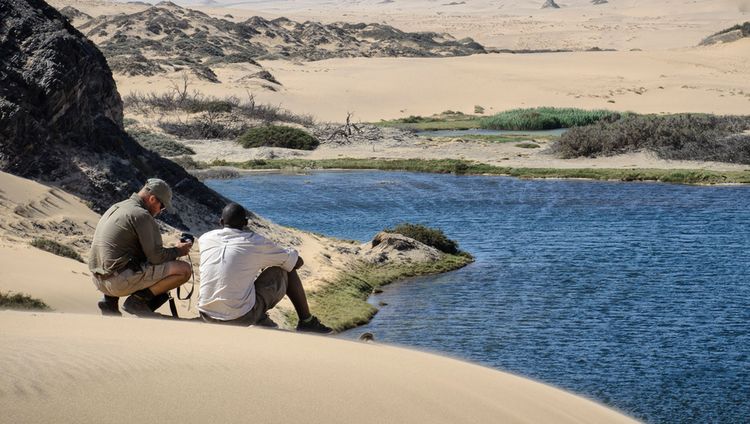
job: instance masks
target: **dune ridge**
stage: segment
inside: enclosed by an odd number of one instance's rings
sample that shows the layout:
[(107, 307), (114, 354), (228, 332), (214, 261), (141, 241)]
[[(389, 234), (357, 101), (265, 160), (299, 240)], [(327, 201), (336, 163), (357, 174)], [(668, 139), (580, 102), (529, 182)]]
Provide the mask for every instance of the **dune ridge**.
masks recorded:
[(218, 327), (205, 324), (131, 319), (117, 319), (71, 314), (10, 312), (0, 312), (0, 361), (5, 371), (0, 383), (0, 405), (8, 422), (54, 422), (65, 416), (78, 422), (172, 422), (245, 422), (286, 423), (298, 420), (314, 423), (351, 423), (416, 422), (451, 423), (501, 422), (516, 423), (552, 422), (561, 423), (623, 423), (636, 421), (591, 401), (533, 381), (448, 358), (388, 346), (360, 343), (270, 330)]

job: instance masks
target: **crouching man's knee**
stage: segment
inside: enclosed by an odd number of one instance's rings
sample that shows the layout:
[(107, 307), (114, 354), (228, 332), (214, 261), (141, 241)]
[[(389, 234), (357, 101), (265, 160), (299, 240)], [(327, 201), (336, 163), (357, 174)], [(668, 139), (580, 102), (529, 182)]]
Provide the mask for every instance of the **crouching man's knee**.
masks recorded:
[(174, 275), (179, 276), (182, 282), (188, 281), (192, 275), (192, 269), (189, 263), (182, 261), (174, 261), (170, 263), (170, 275)]

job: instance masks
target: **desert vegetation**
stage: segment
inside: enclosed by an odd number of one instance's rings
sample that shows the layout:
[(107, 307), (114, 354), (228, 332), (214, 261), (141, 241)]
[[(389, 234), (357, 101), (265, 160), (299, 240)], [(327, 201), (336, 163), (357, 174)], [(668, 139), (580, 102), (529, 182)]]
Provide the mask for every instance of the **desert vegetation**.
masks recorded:
[(387, 229), (383, 231), (401, 234), (438, 249), (444, 253), (438, 261), (400, 264), (374, 264), (363, 262), (355, 265), (352, 270), (341, 275), (329, 285), (310, 296), (311, 303), (320, 317), (338, 331), (364, 324), (370, 320), (377, 310), (374, 306), (366, 302), (367, 298), (381, 287), (403, 278), (441, 273), (460, 268), (472, 262), (473, 258), (469, 253), (458, 250), (458, 243), (450, 239), (440, 230), (418, 224), (402, 223), (391, 229)]
[(135, 127), (126, 128), (127, 132), (143, 147), (157, 153), (162, 156), (169, 157), (184, 155), (192, 155), (196, 152), (188, 147), (176, 141), (171, 137), (157, 133), (145, 128), (135, 126)]
[(456, 111), (448, 110), (428, 117), (413, 115), (408, 117), (391, 120), (383, 120), (373, 124), (380, 126), (400, 128), (406, 130), (421, 131), (444, 130), (456, 130), (475, 129), (480, 128), (480, 116), (466, 114)]
[(514, 109), (502, 112), (480, 120), (480, 128), (498, 130), (545, 130), (576, 127), (589, 125), (602, 120), (609, 122), (615, 121), (621, 118), (622, 114), (606, 110), (586, 110), (571, 108), (538, 107), (534, 108)]
[(9, 292), (0, 292), (0, 309), (31, 310), (52, 310), (46, 303), (39, 299), (34, 298), (26, 294)]
[(385, 229), (386, 232), (397, 233), (413, 239), (448, 254), (460, 254), (465, 253), (459, 250), (458, 243), (445, 235), (442, 230), (425, 226), (420, 224), (405, 223), (401, 223), (392, 228)]
[(314, 150), (319, 144), (319, 140), (313, 136), (301, 129), (287, 126), (271, 125), (249, 129), (237, 139), (237, 143), (247, 148), (266, 146), (271, 147), (279, 147), (302, 150)]
[(33, 246), (37, 248), (54, 254), (58, 256), (74, 259), (79, 262), (84, 262), (82, 257), (74, 250), (70, 247), (49, 239), (43, 238), (35, 238), (29, 243)]
[(750, 184), (750, 170), (740, 171), (717, 171), (686, 169), (618, 169), (574, 168), (568, 169), (546, 168), (525, 168), (503, 167), (463, 160), (447, 159), (424, 160), (420, 159), (397, 159), (389, 160), (340, 158), (323, 160), (285, 159), (253, 160), (244, 162), (231, 162), (219, 160), (208, 163), (201, 163), (200, 167), (217, 166), (229, 166), (244, 169), (295, 169), (299, 170), (332, 169), (345, 169), (362, 170), (366, 169), (410, 171), (415, 172), (444, 173), (475, 175), (498, 175), (522, 178), (573, 178), (616, 181), (655, 181), (671, 183), (696, 184), (712, 184), (735, 183)]
[(562, 135), (552, 147), (553, 151), (564, 158), (608, 156), (643, 150), (654, 151), (660, 158), (672, 160), (695, 160), (750, 164), (750, 135), (744, 132), (750, 129), (750, 116), (719, 116), (700, 114), (677, 114), (675, 115), (630, 115), (616, 121), (603, 120), (592, 125), (572, 129)]
[(715, 36), (725, 34), (734, 31), (740, 31), (744, 37), (750, 37), (750, 21), (749, 21), (742, 24), (738, 24), (720, 31), (710, 36)]
[(260, 125), (266, 125), (276, 122), (292, 123), (304, 126), (314, 125), (313, 117), (291, 113), (277, 106), (256, 103), (254, 97), (250, 93), (245, 100), (235, 96), (220, 98), (204, 95), (190, 89), (188, 76), (184, 74), (181, 83), (173, 85), (172, 90), (161, 93), (130, 93), (123, 98), (125, 108), (135, 114), (160, 117), (157, 126), (167, 134), (183, 139), (235, 139), (254, 127)]

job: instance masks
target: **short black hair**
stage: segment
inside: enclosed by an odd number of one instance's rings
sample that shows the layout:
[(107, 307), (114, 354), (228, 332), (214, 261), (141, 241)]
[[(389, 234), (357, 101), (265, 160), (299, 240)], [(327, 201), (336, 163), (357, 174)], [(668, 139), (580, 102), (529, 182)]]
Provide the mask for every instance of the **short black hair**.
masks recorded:
[(242, 229), (246, 226), (248, 222), (246, 209), (238, 203), (233, 202), (226, 205), (223, 210), (221, 218), (225, 227), (229, 227), (238, 229)]

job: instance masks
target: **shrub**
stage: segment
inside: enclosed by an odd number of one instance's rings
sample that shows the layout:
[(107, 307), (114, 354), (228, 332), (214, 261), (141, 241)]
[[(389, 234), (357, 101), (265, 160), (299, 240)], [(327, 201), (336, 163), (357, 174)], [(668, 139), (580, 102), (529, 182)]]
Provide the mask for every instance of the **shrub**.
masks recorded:
[(452, 254), (457, 254), (461, 253), (458, 247), (458, 243), (446, 237), (444, 233), (439, 229), (435, 229), (419, 224), (402, 223), (391, 229), (385, 229), (386, 232), (397, 233), (416, 240), (422, 243), (435, 248), (445, 253)]
[(244, 133), (237, 141), (241, 146), (248, 148), (265, 146), (272, 147), (279, 147), (302, 150), (313, 150), (319, 145), (319, 141), (315, 137), (300, 129), (284, 126), (264, 126), (251, 129)]
[(232, 110), (240, 106), (239, 100), (235, 98), (231, 97), (224, 100), (210, 98), (206, 99), (193, 99), (189, 101), (185, 108), (188, 112), (195, 113), (204, 112), (227, 113), (232, 112)]
[(247, 130), (248, 126), (244, 123), (239, 123), (231, 119), (228, 120), (222, 119), (216, 114), (210, 112), (186, 122), (164, 122), (157, 124), (164, 132), (182, 139), (229, 139), (237, 137)]
[(524, 142), (516, 144), (515, 145), (516, 147), (523, 148), (531, 149), (540, 147), (540, 145), (532, 142)]
[(700, 114), (677, 114), (662, 116), (653, 115), (629, 116), (615, 122), (607, 122), (603, 121), (593, 125), (572, 129), (563, 134), (553, 146), (553, 150), (564, 158), (606, 156), (638, 151), (646, 149), (655, 152), (660, 158), (672, 160), (698, 160), (750, 164), (750, 135), (741, 133), (750, 128), (750, 116), (719, 116)]
[(474, 108), (474, 113), (477, 114), (482, 114), (485, 112), (485, 108), (479, 105), (475, 105)]
[(143, 147), (157, 153), (162, 156), (168, 156), (191, 155), (195, 154), (194, 150), (177, 142), (170, 137), (152, 132), (146, 129), (136, 127), (128, 130), (128, 133)]
[(732, 31), (739, 30), (740, 30), (745, 37), (750, 36), (750, 22), (744, 22), (746, 23), (736, 25), (718, 32), (712, 35), (711, 37), (727, 33)]
[(51, 310), (51, 308), (43, 301), (24, 294), (8, 292), (6, 293), (0, 291), (0, 309), (9, 309), (32, 310)]
[(68, 246), (63, 245), (55, 241), (43, 238), (36, 238), (31, 241), (31, 245), (42, 250), (52, 253), (56, 255), (73, 259), (83, 263), (83, 258), (74, 250)]
[(184, 155), (186, 156), (180, 156), (171, 158), (172, 162), (177, 164), (186, 170), (201, 169), (204, 167), (202, 164), (196, 161), (190, 156)]
[(146, 115), (153, 112), (170, 112), (181, 111), (191, 113), (205, 112), (211, 116), (232, 114), (242, 118), (257, 119), (266, 122), (277, 121), (295, 123), (307, 126), (313, 125), (314, 121), (310, 115), (299, 115), (272, 105), (257, 104), (252, 96), (245, 102), (236, 97), (219, 98), (208, 96), (195, 92), (190, 93), (186, 82), (184, 87), (175, 89), (169, 92), (157, 94), (153, 93), (146, 94), (136, 93), (130, 93), (123, 98), (124, 107)]
[(399, 121), (403, 123), (416, 123), (423, 122), (424, 118), (420, 116), (412, 115), (411, 116), (404, 118), (400, 119)]
[(587, 125), (603, 120), (615, 121), (621, 118), (621, 114), (605, 110), (587, 110), (568, 108), (561, 108), (541, 107), (539, 108), (517, 109), (502, 112), (492, 116), (481, 119), (480, 126), (485, 129), (506, 130), (544, 130), (575, 127)]

